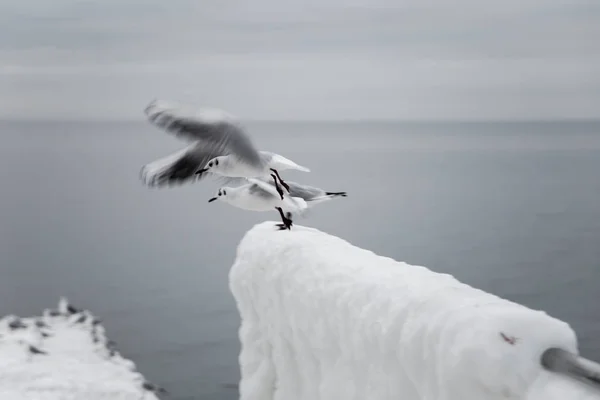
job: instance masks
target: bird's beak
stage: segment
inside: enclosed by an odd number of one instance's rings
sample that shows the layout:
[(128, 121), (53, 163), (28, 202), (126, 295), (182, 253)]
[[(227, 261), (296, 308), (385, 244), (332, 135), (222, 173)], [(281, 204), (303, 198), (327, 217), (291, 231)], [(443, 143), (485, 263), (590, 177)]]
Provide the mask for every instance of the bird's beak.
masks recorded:
[(214, 201), (217, 200), (217, 197), (214, 197), (208, 200), (209, 203)]
[(201, 174), (207, 171), (209, 169), (204, 168), (199, 170), (194, 174)]

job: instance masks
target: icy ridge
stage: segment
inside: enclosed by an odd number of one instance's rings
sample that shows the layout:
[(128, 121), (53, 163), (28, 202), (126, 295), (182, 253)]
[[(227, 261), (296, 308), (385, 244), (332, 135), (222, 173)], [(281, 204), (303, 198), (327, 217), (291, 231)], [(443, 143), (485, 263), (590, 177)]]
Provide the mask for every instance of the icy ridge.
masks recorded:
[(157, 394), (165, 391), (146, 381), (136, 368), (133, 362), (122, 357), (114, 347), (114, 343), (107, 339), (104, 328), (99, 320), (87, 310), (80, 310), (69, 304), (66, 298), (61, 298), (57, 309), (45, 310), (42, 316), (25, 318), (9, 315), (0, 320), (0, 399), (5, 400), (84, 400), (108, 399), (121, 400), (158, 400)]
[(569, 325), (542, 312), (528, 308), (466, 285), (449, 275), (379, 256), (336, 237), (311, 228), (296, 226), (290, 231), (277, 231), (273, 222), (265, 222), (254, 227), (245, 235), (238, 247), (236, 260), (230, 272), (230, 286), (241, 317), (240, 392), (242, 400), (396, 399), (409, 400), (480, 400), (484, 399), (557, 400), (561, 399), (584, 400), (600, 399), (598, 393), (585, 386), (544, 370), (540, 365), (541, 354), (551, 346), (577, 353), (577, 337)]

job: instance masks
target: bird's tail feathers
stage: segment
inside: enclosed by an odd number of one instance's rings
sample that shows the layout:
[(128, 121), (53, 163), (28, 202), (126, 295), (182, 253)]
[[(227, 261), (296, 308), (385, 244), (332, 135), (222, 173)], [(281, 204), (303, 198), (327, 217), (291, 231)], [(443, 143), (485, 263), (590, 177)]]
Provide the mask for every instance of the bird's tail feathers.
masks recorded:
[(340, 196), (343, 197), (347, 197), (347, 192), (325, 192), (326, 196), (333, 197), (331, 198)]
[(310, 172), (310, 169), (306, 167), (302, 166), (298, 164), (296, 164), (295, 169), (303, 172)]
[(325, 192), (325, 194), (311, 199), (310, 202), (312, 204), (316, 204), (328, 201), (338, 197), (347, 197), (347, 193), (345, 192)]
[(273, 156), (272, 162), (276, 165), (281, 169), (283, 170), (287, 169), (291, 169), (298, 170), (304, 172), (310, 172), (310, 169), (301, 165), (298, 164), (278, 154), (272, 153), (270, 153), (274, 155)]

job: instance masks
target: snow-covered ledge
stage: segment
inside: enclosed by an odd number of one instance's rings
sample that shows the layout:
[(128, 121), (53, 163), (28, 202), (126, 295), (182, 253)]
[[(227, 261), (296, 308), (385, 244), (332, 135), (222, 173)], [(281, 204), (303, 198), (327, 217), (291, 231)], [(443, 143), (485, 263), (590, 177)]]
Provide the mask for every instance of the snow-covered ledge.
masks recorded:
[(291, 231), (277, 231), (272, 221), (254, 226), (245, 236), (238, 247), (237, 258), (230, 272), (230, 286), (241, 316), (240, 338), (242, 347), (240, 358), (241, 375), (240, 390), (241, 400), (384, 400), (488, 400), (492, 399), (537, 400), (591, 400), (600, 398), (599, 391), (542, 368), (539, 360), (546, 349), (554, 347), (577, 353), (576, 335), (569, 325), (542, 312), (530, 309), (461, 283), (451, 276), (377, 255), (338, 238), (307, 227), (294, 226)]
[(20, 318), (13, 315), (6, 316), (0, 320), (0, 400), (156, 400), (156, 394), (164, 391), (146, 381), (142, 375), (136, 371), (134, 363), (122, 357), (115, 349), (111, 341), (107, 340), (103, 326), (89, 311), (76, 309), (64, 298), (59, 301), (58, 309), (45, 311), (41, 317)]

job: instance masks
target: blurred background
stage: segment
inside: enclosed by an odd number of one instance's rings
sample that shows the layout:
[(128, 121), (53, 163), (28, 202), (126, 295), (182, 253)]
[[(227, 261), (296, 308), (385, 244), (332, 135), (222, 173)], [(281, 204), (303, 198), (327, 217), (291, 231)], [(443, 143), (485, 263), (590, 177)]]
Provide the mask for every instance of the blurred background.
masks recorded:
[(274, 151), (312, 169), (312, 173), (286, 172), (282, 177), (333, 191), (347, 191), (350, 196), (315, 207), (308, 218), (296, 223), (315, 227), (386, 256), (454, 275), (461, 281), (566, 320), (578, 333), (582, 355), (600, 362), (600, 326), (595, 309), (600, 302), (600, 121), (600, 4), (585, 0), (429, 1), (330, 0), (312, 1), (119, 1), (0, 1), (0, 182), (0, 314), (37, 315), (62, 296), (102, 317), (109, 336), (148, 379), (168, 389), (174, 399), (236, 399), (236, 393), (239, 317), (228, 287), (228, 272), (243, 234), (255, 224), (278, 215), (246, 212), (221, 203), (207, 203), (219, 186), (211, 181), (162, 190), (145, 188), (138, 177), (141, 166), (187, 145), (144, 120), (143, 109), (154, 98), (221, 108), (240, 117), (259, 148)]

